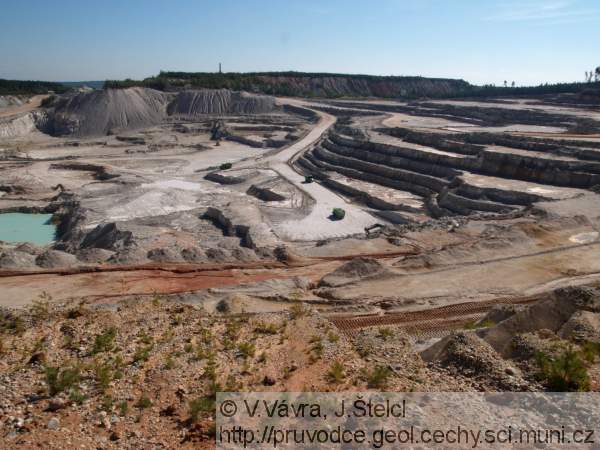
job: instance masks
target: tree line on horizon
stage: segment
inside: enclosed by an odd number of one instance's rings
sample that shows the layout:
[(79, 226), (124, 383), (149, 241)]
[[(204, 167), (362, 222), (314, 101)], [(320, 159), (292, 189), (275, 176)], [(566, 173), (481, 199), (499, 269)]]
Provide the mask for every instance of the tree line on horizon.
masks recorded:
[(12, 80), (0, 79), (0, 95), (30, 95), (45, 94), (50, 92), (59, 93), (67, 92), (68, 88), (64, 85), (58, 82), (36, 81)]
[(222, 88), (255, 92), (273, 95), (291, 96), (298, 95), (291, 84), (270, 82), (269, 77), (298, 77), (303, 78), (332, 77), (351, 78), (376, 81), (401, 81), (427, 80), (434, 81), (453, 81), (458, 82), (455, 91), (448, 94), (435, 95), (442, 98), (504, 96), (508, 94), (518, 96), (572, 93), (579, 93), (590, 88), (590, 84), (595, 88), (600, 88), (600, 66), (595, 80), (589, 79), (586, 71), (586, 82), (554, 83), (546, 83), (535, 86), (516, 86), (515, 81), (509, 84), (507, 80), (502, 87), (491, 84), (481, 86), (473, 85), (463, 80), (459, 80), (440, 78), (430, 78), (415, 76), (393, 76), (353, 75), (333, 73), (313, 73), (289, 71), (285, 72), (249, 72), (245, 73), (233, 72), (222, 73), (216, 72), (185, 72), (161, 71), (158, 75), (140, 80), (127, 79), (123, 80), (106, 80), (103, 88), (119, 89), (137, 86), (151, 88), (163, 91), (182, 89), (186, 87), (216, 89)]

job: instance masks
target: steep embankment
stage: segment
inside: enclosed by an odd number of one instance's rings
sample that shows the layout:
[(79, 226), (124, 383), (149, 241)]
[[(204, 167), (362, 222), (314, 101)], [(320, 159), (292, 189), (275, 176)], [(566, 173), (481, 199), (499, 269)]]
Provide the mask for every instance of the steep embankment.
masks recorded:
[(258, 87), (262, 92), (269, 92), (277, 94), (287, 94), (299, 96), (336, 97), (385, 97), (389, 98), (430, 96), (435, 97), (457, 93), (468, 88), (469, 84), (462, 80), (444, 79), (433, 79), (418, 77), (386, 77), (317, 75), (311, 76), (277, 75), (261, 75), (257, 77)]
[(49, 121), (44, 126), (44, 131), (54, 135), (97, 136), (109, 134), (123, 130), (149, 127), (159, 124), (169, 115), (181, 117), (194, 117), (205, 114), (223, 115), (230, 114), (258, 114), (271, 112), (275, 107), (274, 97), (257, 95), (220, 89), (216, 90), (209, 89), (182, 91), (177, 94), (161, 92), (153, 89), (137, 87), (123, 89), (108, 89), (67, 94), (56, 98), (47, 110)]
[(191, 90), (178, 93), (174, 100), (168, 106), (167, 111), (169, 115), (192, 117), (204, 114), (214, 114), (218, 115), (229, 114), (261, 114), (271, 112), (275, 106), (275, 101), (273, 97), (260, 95), (254, 95), (243, 92), (232, 91), (225, 89), (204, 89), (200, 90)]
[(142, 88), (131, 88), (122, 90), (103, 90), (71, 94), (61, 97), (56, 100), (50, 113), (51, 120), (47, 131), (54, 135), (74, 135), (83, 136), (106, 135), (116, 130), (147, 127), (160, 123), (166, 115), (166, 107), (170, 95), (158, 91)]
[(194, 88), (220, 88), (253, 92), (281, 96), (318, 97), (382, 97), (387, 98), (446, 97), (469, 93), (474, 87), (462, 79), (427, 78), (415, 76), (383, 76), (318, 73), (286, 72), (227, 73), (161, 72), (159, 75), (138, 81), (106, 81), (105, 87), (122, 88), (136, 86), (150, 87), (165, 91), (182, 89), (190, 86)]

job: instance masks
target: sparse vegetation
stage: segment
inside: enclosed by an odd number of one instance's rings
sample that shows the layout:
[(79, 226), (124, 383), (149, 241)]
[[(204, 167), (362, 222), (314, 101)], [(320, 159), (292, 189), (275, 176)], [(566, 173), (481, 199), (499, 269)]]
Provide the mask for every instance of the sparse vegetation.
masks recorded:
[(48, 366), (45, 369), (45, 379), (48, 389), (49, 396), (54, 396), (59, 393), (71, 390), (76, 387), (80, 380), (80, 371), (79, 367), (66, 367), (64, 368)]
[(269, 334), (273, 335), (278, 333), (279, 329), (279, 327), (275, 324), (271, 323), (267, 324), (261, 321), (256, 324), (255, 329), (254, 327), (255, 332), (262, 334)]
[(496, 323), (489, 319), (485, 319), (487, 320), (479, 321), (471, 321), (467, 322), (464, 326), (465, 329), (470, 330), (478, 329), (483, 328), (488, 328), (493, 326), (497, 324)]
[(337, 384), (342, 383), (346, 377), (344, 367), (339, 361), (335, 361), (331, 367), (327, 375), (329, 381)]
[(30, 308), (32, 317), (37, 321), (40, 321), (48, 319), (50, 312), (50, 304), (52, 297), (45, 291), (40, 294), (39, 298), (33, 301)]
[(154, 347), (151, 343), (150, 345), (146, 346), (138, 347), (133, 357), (133, 362), (136, 363), (141, 362), (145, 362), (148, 360), (150, 353)]
[(197, 422), (200, 417), (206, 415), (210, 415), (214, 414), (215, 410), (215, 401), (212, 397), (204, 396), (205, 397), (200, 397), (190, 401), (189, 406), (189, 410), (190, 418), (192, 422)]
[(551, 391), (557, 392), (588, 391), (590, 386), (590, 381), (584, 357), (581, 353), (569, 347), (556, 357), (552, 357), (542, 353), (537, 354), (536, 359), (540, 372), (539, 376), (541, 380), (545, 382)]
[(112, 367), (108, 364), (97, 364), (95, 370), (95, 374), (99, 389), (102, 391), (104, 391), (108, 388), (113, 377), (113, 371)]
[(127, 415), (129, 408), (127, 401), (124, 400), (120, 402), (117, 407), (121, 416), (123, 416)]
[(366, 379), (368, 387), (371, 388), (381, 389), (386, 387), (389, 380), (393, 374), (390, 368), (383, 366), (377, 366), (371, 371), (366, 373)]
[(394, 333), (392, 329), (390, 328), (385, 327), (381, 327), (378, 331), (378, 336), (385, 341), (393, 337)]
[(138, 399), (135, 406), (140, 409), (146, 409), (152, 406), (154, 404), (153, 403), (150, 398), (144, 395)]
[(116, 328), (112, 327), (109, 328), (99, 335), (96, 336), (92, 350), (92, 354), (96, 354), (104, 352), (109, 352), (113, 350), (114, 346), (114, 342), (117, 332)]
[(219, 166), (220, 170), (227, 170), (232, 168), (232, 163), (224, 163)]
[(340, 337), (340, 336), (332, 331), (330, 331), (327, 336), (330, 343), (336, 343), (339, 341)]
[(238, 345), (238, 349), (242, 356), (246, 359), (255, 355), (256, 348), (254, 344), (249, 342), (245, 342)]
[(297, 319), (306, 315), (308, 311), (302, 303), (295, 303), (289, 308), (290, 314), (292, 319)]

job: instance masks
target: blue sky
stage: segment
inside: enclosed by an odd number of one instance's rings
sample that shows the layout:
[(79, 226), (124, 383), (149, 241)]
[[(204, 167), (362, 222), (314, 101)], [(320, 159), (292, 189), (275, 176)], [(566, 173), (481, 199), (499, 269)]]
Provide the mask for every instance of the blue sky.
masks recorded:
[(220, 61), (225, 71), (289, 70), (397, 75), (416, 75), (461, 78), (478, 84), (516, 81), (517, 85), (582, 80), (585, 71), (600, 65), (600, 0), (213, 0), (0, 0), (0, 78), (62, 80), (91, 80), (113, 78), (141, 78), (155, 74), (160, 70), (214, 71)]

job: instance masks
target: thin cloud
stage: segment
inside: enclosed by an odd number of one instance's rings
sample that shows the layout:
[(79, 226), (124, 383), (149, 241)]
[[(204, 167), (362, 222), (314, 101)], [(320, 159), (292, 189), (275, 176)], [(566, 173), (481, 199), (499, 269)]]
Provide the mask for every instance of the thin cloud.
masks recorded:
[(550, 24), (557, 24), (578, 22), (582, 22), (600, 18), (600, 9), (583, 8), (578, 6), (577, 2), (570, 0), (558, 0), (553, 2), (544, 1), (509, 3), (504, 3), (496, 13), (486, 18), (487, 21), (504, 22), (526, 22)]

